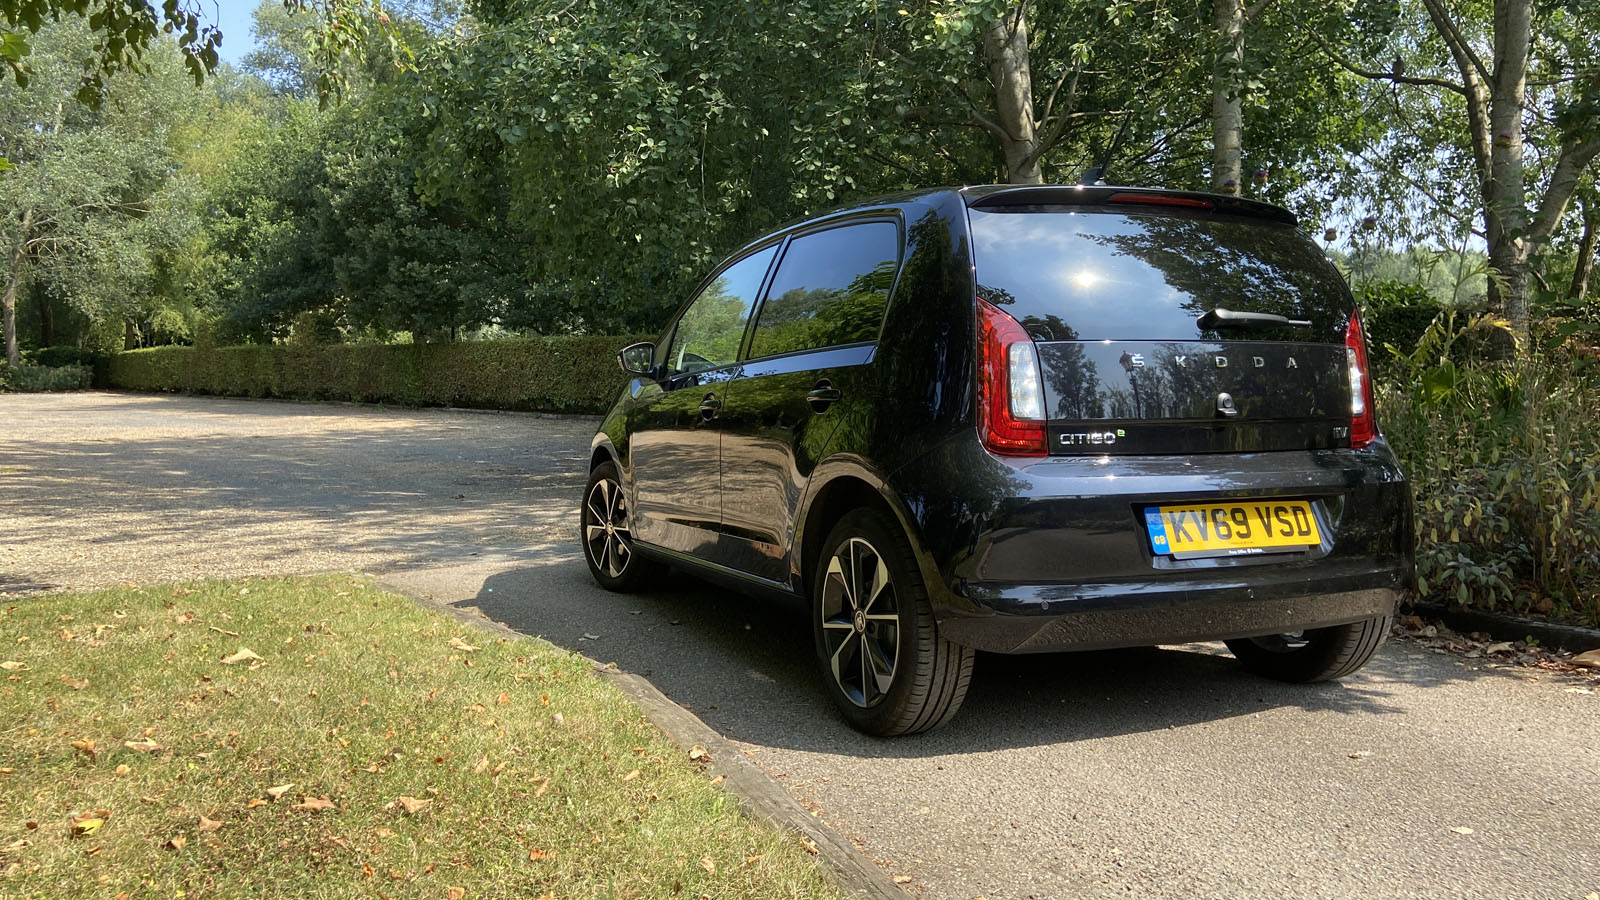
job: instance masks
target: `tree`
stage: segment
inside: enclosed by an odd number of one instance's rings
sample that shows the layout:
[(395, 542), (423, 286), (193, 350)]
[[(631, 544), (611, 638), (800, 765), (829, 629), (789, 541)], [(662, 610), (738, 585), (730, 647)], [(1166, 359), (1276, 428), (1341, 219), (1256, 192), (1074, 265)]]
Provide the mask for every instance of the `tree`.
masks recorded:
[(2, 152), (13, 161), (13, 168), (0, 177), (0, 243), (5, 255), (3, 317), (7, 361), (15, 366), (19, 360), (15, 304), (26, 279), (49, 284), (90, 315), (115, 315), (138, 294), (151, 266), (150, 251), (164, 240), (163, 229), (180, 224), (176, 216), (157, 214), (172, 183), (171, 130), (193, 98), (193, 89), (183, 82), (175, 51), (154, 51), (147, 78), (124, 73), (109, 78), (102, 102), (94, 109), (74, 102), (78, 54), (95, 39), (80, 25), (67, 21), (37, 34), (41, 51), (34, 84), (26, 89), (8, 83), (0, 85), (0, 134), (10, 136)]
[[(1458, 220), (1484, 240), (1495, 276), (1490, 282), (1490, 300), (1506, 314), (1524, 347), (1529, 330), (1531, 269), (1560, 227), (1575, 191), (1600, 151), (1600, 71), (1593, 37), (1600, 24), (1595, 4), (1556, 3), (1536, 5), (1532, 0), (1496, 0), (1484, 5), (1453, 4), (1447, 0), (1406, 0), (1400, 22), (1421, 22), (1421, 27), (1394, 29), (1382, 52), (1395, 55), (1388, 69), (1360, 64), (1327, 44), (1322, 50), (1346, 71), (1367, 80), (1393, 86), (1390, 149), (1409, 154), (1392, 160), (1391, 171), (1427, 200), (1441, 218)], [(1454, 188), (1454, 178), (1434, 179), (1432, 173), (1466, 172), (1467, 191)]]

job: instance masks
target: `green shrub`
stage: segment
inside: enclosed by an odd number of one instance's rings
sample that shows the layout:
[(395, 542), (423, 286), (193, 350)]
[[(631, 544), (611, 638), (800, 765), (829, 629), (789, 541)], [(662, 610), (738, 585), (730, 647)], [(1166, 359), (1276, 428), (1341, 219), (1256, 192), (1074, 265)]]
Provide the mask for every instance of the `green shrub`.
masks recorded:
[(92, 385), (104, 387), (106, 383), (109, 354), (95, 349), (72, 346), (54, 346), (28, 351), (24, 351), (21, 355), (24, 363), (45, 367), (56, 368), (67, 366), (87, 366), (93, 373)]
[(1600, 366), (1578, 354), (1546, 353), (1520, 364), (1463, 361), (1459, 346), (1494, 325), (1483, 318), (1457, 326), (1454, 314), (1446, 314), (1428, 329), (1410, 354), (1393, 354), (1394, 376), (1379, 381), (1379, 404), (1388, 436), (1401, 457), (1416, 494), (1419, 591), (1427, 598), (1461, 605), (1543, 615), (1600, 625), (1600, 519), (1595, 482), (1600, 475), (1600, 436), (1592, 424), (1600, 420)]
[(88, 389), (92, 385), (93, 372), (90, 367), (82, 365), (47, 366), (25, 365), (11, 368), (0, 361), (0, 388), (10, 391), (23, 392), (56, 392)]
[(1370, 347), (1374, 349), (1373, 360), (1381, 373), (1389, 368), (1389, 354), (1383, 351), (1388, 345), (1404, 352), (1412, 349), (1443, 309), (1424, 286), (1410, 282), (1387, 280), (1362, 282), (1355, 292), (1362, 311), (1364, 327)]
[(382, 345), (378, 344), (297, 344), (220, 347), (160, 347), (114, 354), (109, 363), (109, 383), (115, 387), (145, 391), (176, 391), (235, 396), (471, 407), (556, 412), (603, 412), (614, 402), (624, 379), (615, 359), (618, 349), (641, 338), (629, 336), (560, 336), (441, 344)]

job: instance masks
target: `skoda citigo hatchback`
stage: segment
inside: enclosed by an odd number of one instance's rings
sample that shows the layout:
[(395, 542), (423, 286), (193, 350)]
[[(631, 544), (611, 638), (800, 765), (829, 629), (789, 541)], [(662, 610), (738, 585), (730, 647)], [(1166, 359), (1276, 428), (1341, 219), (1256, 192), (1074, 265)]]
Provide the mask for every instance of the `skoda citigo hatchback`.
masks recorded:
[(1367, 663), (1387, 632), (1398, 594), (1413, 578), (1410, 488), (1376, 424), (1362, 324), (1344, 280), (1284, 209), (1238, 198), (1132, 188), (1000, 186), (925, 192), (854, 206), (783, 229), (747, 245), (712, 272), (657, 343), (629, 346), (620, 359), (632, 379), (596, 434), (581, 518), (583, 548), (596, 581), (613, 591), (650, 587), (665, 564), (750, 592), (806, 598), (821, 675), (837, 707), (856, 728), (882, 736), (928, 730), (954, 715), (969, 685), (975, 651), (1044, 652), (1222, 639), (1248, 670), (1299, 683), (1340, 677)]

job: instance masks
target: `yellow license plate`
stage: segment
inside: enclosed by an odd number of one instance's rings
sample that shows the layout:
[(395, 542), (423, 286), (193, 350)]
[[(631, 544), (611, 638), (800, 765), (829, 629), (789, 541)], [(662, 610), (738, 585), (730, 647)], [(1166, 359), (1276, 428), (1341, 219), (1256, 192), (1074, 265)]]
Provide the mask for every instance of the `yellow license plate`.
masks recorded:
[(1296, 550), (1318, 545), (1322, 541), (1316, 517), (1309, 502), (1296, 500), (1249, 500), (1219, 503), (1148, 507), (1144, 512), (1152, 549), (1157, 554), (1168, 554), (1180, 559), (1207, 556), (1245, 555)]

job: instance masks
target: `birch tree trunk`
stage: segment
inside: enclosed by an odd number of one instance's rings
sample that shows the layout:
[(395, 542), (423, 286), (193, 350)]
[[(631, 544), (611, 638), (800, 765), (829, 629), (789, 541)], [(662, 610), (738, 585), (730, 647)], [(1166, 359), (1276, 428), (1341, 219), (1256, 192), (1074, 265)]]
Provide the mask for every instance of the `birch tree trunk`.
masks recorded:
[(1529, 233), (1523, 158), (1524, 149), (1523, 110), (1531, 32), (1532, 0), (1497, 0), (1494, 6), (1494, 40), (1488, 116), (1491, 135), (1489, 193), (1485, 198), (1487, 243), (1491, 265), (1500, 273), (1500, 284), (1491, 283), (1491, 300), (1498, 290), (1500, 304), (1521, 339), (1527, 337), (1529, 328), (1528, 287)]
[(1242, 178), (1242, 92), (1238, 83), (1238, 74), (1242, 68), (1245, 45), (1245, 0), (1213, 0), (1215, 36), (1219, 43), (1219, 51), (1213, 73), (1212, 117), (1213, 141), (1211, 188), (1214, 192), (1238, 196), (1241, 192)]
[(1038, 184), (1043, 182), (1037, 124), (1035, 116), (1029, 59), (1026, 2), (1019, 2), (982, 30), (982, 42), (994, 90), (997, 118), (991, 129), (1000, 143), (1006, 163), (1008, 183), (1017, 184)]

